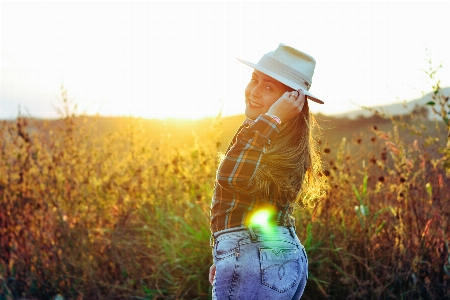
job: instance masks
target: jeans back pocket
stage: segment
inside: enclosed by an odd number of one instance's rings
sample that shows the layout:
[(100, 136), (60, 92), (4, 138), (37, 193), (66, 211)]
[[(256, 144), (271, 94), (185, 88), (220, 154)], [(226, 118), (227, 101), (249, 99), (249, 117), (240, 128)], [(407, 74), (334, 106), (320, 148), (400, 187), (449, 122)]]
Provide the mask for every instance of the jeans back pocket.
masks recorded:
[(299, 250), (296, 248), (268, 248), (260, 248), (260, 257), (261, 279), (262, 284), (278, 292), (282, 293), (288, 290), (298, 283), (300, 274)]
[(220, 260), (235, 256), (238, 251), (238, 240), (229, 238), (227, 239), (222, 239), (216, 242), (214, 249), (214, 255), (217, 260)]

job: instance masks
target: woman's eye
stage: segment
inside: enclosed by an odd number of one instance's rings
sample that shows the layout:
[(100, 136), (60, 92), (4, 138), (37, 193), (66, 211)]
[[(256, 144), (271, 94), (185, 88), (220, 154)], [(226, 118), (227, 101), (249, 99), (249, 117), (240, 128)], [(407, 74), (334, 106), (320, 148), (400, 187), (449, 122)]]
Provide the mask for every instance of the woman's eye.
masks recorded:
[(273, 89), (269, 86), (266, 86), (267, 91), (268, 90), (272, 90)]
[(256, 83), (257, 82), (255, 78), (254, 80), (253, 78), (249, 81), (252, 83)]

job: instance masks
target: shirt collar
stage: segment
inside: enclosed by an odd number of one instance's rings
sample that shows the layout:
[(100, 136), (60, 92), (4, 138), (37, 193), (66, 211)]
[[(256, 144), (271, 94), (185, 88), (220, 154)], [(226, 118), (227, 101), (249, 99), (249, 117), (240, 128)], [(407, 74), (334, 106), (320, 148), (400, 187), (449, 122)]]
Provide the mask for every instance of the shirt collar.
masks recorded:
[(255, 121), (247, 117), (245, 121), (244, 122), (245, 125), (252, 126), (254, 125)]

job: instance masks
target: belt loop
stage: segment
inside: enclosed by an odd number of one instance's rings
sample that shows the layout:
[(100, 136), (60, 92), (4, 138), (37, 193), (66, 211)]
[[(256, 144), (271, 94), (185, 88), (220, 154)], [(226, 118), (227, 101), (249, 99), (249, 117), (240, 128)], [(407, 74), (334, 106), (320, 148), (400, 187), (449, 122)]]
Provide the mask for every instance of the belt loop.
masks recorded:
[(293, 239), (294, 238), (295, 240), (296, 234), (295, 229), (295, 225), (291, 226), (288, 227), (291, 235)]
[(213, 248), (214, 248), (215, 241), (214, 236), (215, 235), (211, 234), (210, 239), (210, 247)]
[(256, 234), (254, 232), (252, 226), (248, 226), (248, 229), (250, 236), (252, 242), (256, 242), (257, 240)]

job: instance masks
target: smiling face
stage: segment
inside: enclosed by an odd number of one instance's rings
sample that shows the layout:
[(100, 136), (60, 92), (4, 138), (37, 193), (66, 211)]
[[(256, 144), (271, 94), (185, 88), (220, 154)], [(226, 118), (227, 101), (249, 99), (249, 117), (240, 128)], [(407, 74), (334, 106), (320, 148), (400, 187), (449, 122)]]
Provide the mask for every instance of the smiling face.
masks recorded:
[(267, 75), (257, 70), (253, 70), (252, 77), (245, 90), (245, 98), (246, 104), (245, 115), (252, 120), (256, 119), (259, 115), (267, 112), (271, 106), (276, 101), (287, 91), (291, 91), (294, 90), (289, 87)]

